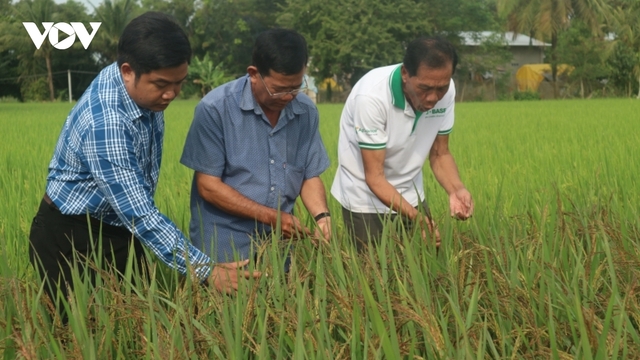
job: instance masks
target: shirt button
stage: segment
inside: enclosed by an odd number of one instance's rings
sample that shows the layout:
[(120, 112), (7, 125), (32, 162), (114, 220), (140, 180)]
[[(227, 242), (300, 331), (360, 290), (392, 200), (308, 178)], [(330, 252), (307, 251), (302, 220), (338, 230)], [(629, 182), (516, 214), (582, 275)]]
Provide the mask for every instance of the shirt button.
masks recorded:
[(270, 161), (271, 164), (274, 164), (274, 160), (272, 158)]
[(273, 135), (273, 133), (270, 133), (269, 136), (272, 137)]
[(274, 191), (275, 189), (275, 188), (273, 185), (271, 188), (271, 191)]

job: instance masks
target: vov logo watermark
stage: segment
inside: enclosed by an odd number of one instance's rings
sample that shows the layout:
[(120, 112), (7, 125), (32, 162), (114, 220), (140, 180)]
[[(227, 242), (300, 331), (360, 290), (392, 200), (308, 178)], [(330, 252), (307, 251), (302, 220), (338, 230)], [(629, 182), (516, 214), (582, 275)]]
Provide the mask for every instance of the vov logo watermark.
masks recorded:
[[(23, 22), (24, 26), (37, 49), (40, 49), (48, 34), (49, 41), (53, 47), (60, 50), (64, 50), (70, 48), (75, 42), (77, 36), (84, 48), (87, 49), (101, 25), (101, 22), (89, 22), (92, 29), (91, 35), (82, 23), (78, 22), (65, 23), (61, 22), (56, 23), (50, 22), (43, 22), (44, 32), (41, 33), (36, 23), (30, 22)], [(59, 31), (69, 36), (62, 40), (59, 40)]]

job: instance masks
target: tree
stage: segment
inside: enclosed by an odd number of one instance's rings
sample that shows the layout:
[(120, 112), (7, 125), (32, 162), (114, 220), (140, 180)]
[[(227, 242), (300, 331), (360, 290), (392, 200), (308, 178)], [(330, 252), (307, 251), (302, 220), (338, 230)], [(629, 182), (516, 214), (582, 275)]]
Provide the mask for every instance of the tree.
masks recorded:
[(638, 91), (637, 98), (640, 99), (640, 3), (637, 1), (620, 1), (617, 5), (611, 16), (613, 29), (616, 35), (616, 40), (622, 43), (619, 47), (621, 52), (624, 47), (630, 50), (629, 60), (632, 64), (633, 73), (636, 77), (638, 84)]
[(195, 56), (204, 57), (207, 53), (214, 64), (218, 64), (228, 75), (237, 76), (246, 73), (246, 68), (250, 63), (254, 40), (259, 33), (276, 25), (275, 20), (281, 4), (284, 0), (203, 0), (189, 24), (188, 29)]
[(0, 80), (0, 97), (10, 96), (17, 98), (21, 98), (19, 83), (14, 79), (18, 77), (18, 60), (15, 55), (15, 52), (12, 48), (6, 41), (9, 24), (11, 24), (11, 14), (12, 12), (10, 0), (0, 0)]
[(299, 30), (308, 40), (312, 59), (312, 73), (322, 79), (335, 75), (342, 76), (352, 85), (366, 72), (375, 67), (401, 62), (405, 43), (422, 34), (431, 33), (436, 29), (427, 2), (408, 0), (287, 0), (278, 20), (279, 25)]
[(286, 0), (277, 21), (280, 25), (296, 29), (305, 36), (309, 44), (312, 59), (311, 64), (312, 74), (321, 79), (336, 76), (346, 85), (352, 85), (371, 68), (402, 62), (406, 44), (417, 37), (425, 35), (442, 34), (455, 41), (460, 30), (486, 30), (492, 27), (491, 22), (494, 18), (487, 1), (469, 0), (451, 0), (445, 1), (425, 0)]
[[(439, 26), (457, 35), (457, 38), (451, 37), (451, 39), (457, 47), (460, 59), (456, 74), (456, 78), (461, 85), (458, 91), (458, 97), (462, 101), (465, 95), (465, 91), (469, 83), (490, 81), (493, 89), (493, 97), (497, 98), (497, 87), (501, 85), (505, 88), (511, 73), (505, 72), (505, 66), (510, 63), (513, 55), (507, 46), (507, 42), (503, 35), (502, 29), (494, 2), (489, 0), (465, 1), (458, 0), (454, 1), (442, 2), (441, 14), (455, 14), (455, 16), (437, 16), (445, 19)], [(478, 42), (479, 46), (462, 46), (463, 34)]]
[[(22, 0), (3, 11), (3, 17), (0, 23), (0, 60), (3, 69), (2, 73), (7, 77), (19, 77), (12, 93), (14, 97), (16, 85), (19, 89), (18, 97), (22, 100), (53, 100), (63, 95), (67, 87), (67, 77), (65, 73), (68, 69), (92, 72), (97, 70), (92, 51), (85, 49), (78, 40), (70, 48), (63, 50), (54, 49), (46, 37), (42, 43), (40, 49), (36, 49), (22, 22), (34, 22), (42, 32), (42, 22), (82, 22), (86, 27), (92, 18), (86, 13), (86, 7), (78, 2), (69, 0), (65, 3), (57, 4), (50, 0)], [(76, 80), (73, 87), (76, 99), (83, 92), (92, 76), (76, 75)], [(59, 40), (63, 40), (64, 33), (59, 33)], [(41, 76), (45, 73), (46, 77)]]
[(102, 66), (106, 65), (113, 62), (117, 59), (117, 47), (121, 34), (128, 23), (139, 14), (140, 10), (135, 0), (105, 0), (102, 4), (95, 8), (95, 16), (97, 21), (101, 22), (100, 29), (93, 42), (95, 48), (100, 56), (100, 62)]
[(233, 79), (232, 77), (226, 76), (220, 64), (214, 66), (213, 62), (207, 53), (201, 61), (199, 58), (195, 57), (189, 67), (189, 77), (194, 83), (199, 85), (201, 89), (201, 95), (203, 96), (213, 89)]
[(203, 56), (207, 53), (215, 64), (222, 64), (229, 74), (239, 75), (245, 73), (246, 68), (249, 64), (253, 40), (251, 28), (242, 13), (242, 7), (247, 4), (245, 0), (236, 1), (232, 0), (205, 0), (200, 8), (196, 11), (196, 15), (191, 23), (191, 39), (194, 56)]
[(438, 31), (456, 32), (463, 31), (485, 31), (500, 30), (502, 25), (499, 21), (496, 7), (495, 0), (451, 0), (447, 1), (439, 1), (429, 7), (434, 14), (436, 19), (435, 26)]
[[(96, 62), (95, 54), (98, 47), (96, 43), (92, 42), (86, 50), (78, 40), (71, 48), (64, 50), (55, 50), (55, 55), (53, 58), (52, 66), (54, 73), (58, 73), (71, 70), (73, 99), (78, 99), (99, 71), (100, 67)], [(89, 22), (94, 21), (92, 17), (88, 14), (85, 5), (77, 1), (67, 0), (66, 3), (59, 4), (56, 14), (57, 19), (64, 22), (73, 21), (82, 22), (87, 29), (91, 29)], [(67, 90), (68, 83), (66, 74), (62, 73), (60, 76), (54, 77), (54, 87), (59, 90), (56, 91), (56, 97), (66, 99), (68, 95)], [(96, 37), (100, 32), (102, 27), (100, 27)]]
[(508, 29), (517, 33), (524, 33), (541, 40), (551, 42), (550, 61), (552, 72), (552, 79), (554, 86), (554, 96), (558, 98), (557, 75), (557, 69), (558, 61), (556, 52), (559, 34), (568, 29), (572, 20), (579, 18), (594, 35), (601, 35), (605, 16), (611, 12), (606, 0), (498, 0), (498, 8), (501, 15), (506, 16)]
[(57, 7), (53, 0), (23, 0), (14, 5), (12, 15), (7, 18), (0, 28), (2, 35), (0, 39), (0, 45), (3, 49), (12, 51), (16, 56), (19, 61), (19, 72), (23, 80), (37, 80), (33, 76), (41, 72), (42, 64), (36, 60), (43, 59), (45, 64), (49, 97), (52, 102), (55, 98), (55, 94), (53, 81), (52, 60), (53, 48), (48, 41), (44, 41), (39, 49), (36, 48), (21, 22), (32, 22), (40, 26), (44, 22), (56, 22), (55, 14)]
[(610, 68), (610, 76), (609, 78), (614, 88), (621, 92), (625, 97), (631, 97), (636, 88), (634, 87), (637, 83), (633, 73), (634, 65), (636, 62), (636, 52), (626, 44), (620, 41), (616, 41), (613, 52), (607, 60), (607, 63)]
[(511, 75), (505, 71), (505, 67), (511, 60), (513, 56), (507, 46), (506, 40), (501, 32), (496, 32), (486, 37), (480, 36), (480, 32), (470, 34), (477, 34), (478, 38), (473, 39), (479, 42), (479, 46), (472, 46), (458, 47), (462, 50), (460, 53), (460, 61), (456, 72), (456, 76), (462, 87), (458, 90), (458, 98), (463, 102), (468, 83), (482, 82), (486, 79), (492, 81), (493, 93), (495, 99), (497, 96), (496, 83), (503, 84)]
[(606, 41), (603, 37), (593, 36), (587, 27), (579, 20), (571, 22), (570, 27), (559, 35), (558, 41), (557, 56), (558, 62), (573, 66), (574, 68), (569, 75), (569, 78), (579, 84), (579, 93), (581, 98), (585, 98), (585, 93), (590, 93), (602, 87), (602, 81), (608, 77), (610, 73), (609, 68), (605, 63), (610, 54), (612, 49), (611, 43)]
[(194, 15), (196, 7), (196, 1), (192, 0), (141, 0), (142, 8), (146, 11), (159, 11), (173, 16), (176, 20), (183, 28), (187, 29)]

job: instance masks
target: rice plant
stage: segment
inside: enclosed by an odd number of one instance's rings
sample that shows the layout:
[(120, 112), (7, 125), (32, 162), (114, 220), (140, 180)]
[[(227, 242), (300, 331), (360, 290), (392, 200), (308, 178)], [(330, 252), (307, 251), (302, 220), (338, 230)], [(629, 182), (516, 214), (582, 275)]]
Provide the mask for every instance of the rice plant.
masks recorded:
[[(249, 265), (269, 275), (243, 283), (236, 295), (222, 295), (194, 283), (152, 260), (146, 281), (131, 266), (122, 280), (96, 265), (94, 259), (78, 259), (99, 270), (94, 283), (74, 274), (75, 292), (61, 304), (71, 316), (64, 326), (28, 261), (28, 231), (44, 189), (46, 169), (70, 104), (0, 104), (0, 120), (4, 141), (0, 142), (0, 353), (4, 359), (132, 359), (372, 359), (540, 359), (640, 359), (640, 188), (637, 178), (640, 123), (636, 120), (640, 102), (623, 100), (464, 103), (456, 106), (456, 125), (449, 141), (463, 179), (476, 201), (475, 217), (463, 223), (449, 218), (446, 195), (425, 166), (426, 194), (443, 238), (438, 250), (414, 233), (388, 225), (379, 245), (357, 255), (344, 233), (339, 204), (329, 198), (333, 219), (333, 236), (329, 244), (281, 241), (277, 233), (259, 249), (260, 261)], [(181, 229), (188, 230), (191, 172), (178, 162), (196, 102), (174, 102), (167, 110), (163, 165), (156, 203)], [(322, 136), (333, 165), (322, 177), (329, 188), (336, 168), (338, 127), (341, 105), (320, 105)], [(314, 226), (301, 205), (298, 213), (307, 225)], [(288, 274), (281, 270), (287, 255), (293, 260)]]

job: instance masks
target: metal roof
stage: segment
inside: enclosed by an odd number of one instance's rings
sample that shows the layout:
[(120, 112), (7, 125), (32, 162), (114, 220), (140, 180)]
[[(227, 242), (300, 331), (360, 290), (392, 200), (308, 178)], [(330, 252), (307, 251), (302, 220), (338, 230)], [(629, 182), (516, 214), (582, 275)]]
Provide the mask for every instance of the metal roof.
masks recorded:
[(471, 46), (478, 46), (488, 39), (500, 39), (504, 41), (505, 45), (510, 46), (542, 46), (546, 47), (551, 46), (551, 44), (543, 42), (525, 35), (523, 34), (516, 34), (514, 38), (514, 32), (506, 32), (502, 33), (490, 31), (483, 31), (481, 32), (460, 32), (459, 34), (462, 40), (462, 45)]

